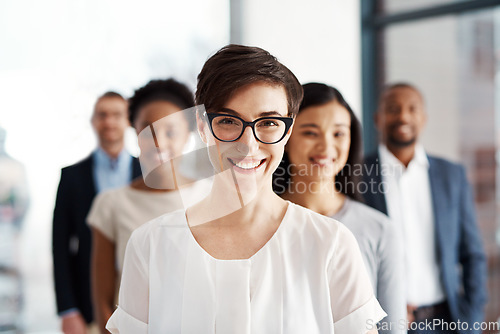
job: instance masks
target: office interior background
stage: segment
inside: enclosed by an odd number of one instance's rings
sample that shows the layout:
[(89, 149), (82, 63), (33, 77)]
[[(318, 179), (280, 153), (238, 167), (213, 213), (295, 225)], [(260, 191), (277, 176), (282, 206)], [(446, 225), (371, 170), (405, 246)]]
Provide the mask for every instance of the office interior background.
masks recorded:
[[(74, 163), (88, 155), (97, 144), (89, 122), (96, 97), (109, 89), (128, 95), (151, 79), (173, 76), (195, 88), (197, 75), (206, 59), (219, 48), (231, 42), (262, 47), (276, 56), (293, 71), (302, 83), (313, 81), (324, 82), (338, 88), (363, 122), (366, 151), (376, 149), (376, 135), (372, 122), (379, 92), (387, 82), (410, 81), (423, 91), (429, 119), (422, 141), (428, 151), (464, 164), (474, 191), (479, 222), (488, 257), (490, 300), (487, 307), (487, 321), (496, 321), (500, 316), (500, 2), (495, 0), (279, 0), (272, 1), (256, 0), (117, 1), (7, 0), (0, 2), (0, 125), (7, 132), (6, 151), (25, 166), (29, 185), (30, 206), (20, 234), (19, 265), (22, 275), (22, 321), (25, 333), (58, 333), (59, 323), (56, 313), (52, 277), (51, 236), (52, 211), (61, 168)], [(138, 153), (134, 131), (130, 129), (127, 134), (127, 147), (134, 155)], [(0, 292), (14, 288), (8, 278), (0, 277)], [(0, 303), (15, 302), (4, 298)]]

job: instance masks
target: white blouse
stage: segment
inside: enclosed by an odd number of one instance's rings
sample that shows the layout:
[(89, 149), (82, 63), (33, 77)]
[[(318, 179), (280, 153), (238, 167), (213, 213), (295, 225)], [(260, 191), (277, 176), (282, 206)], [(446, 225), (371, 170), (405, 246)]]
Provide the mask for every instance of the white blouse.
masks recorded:
[(119, 306), (108, 321), (107, 329), (114, 333), (128, 334), (155, 333), (206, 333), (237, 334), (320, 333), (359, 334), (368, 332), (385, 315), (374, 296), (358, 245), (350, 231), (339, 222), (289, 202), (286, 213), (278, 229), (272, 237), (258, 252), (248, 259), (240, 260), (221, 260), (213, 258), (197, 242), (191, 232), (183, 209), (157, 218), (134, 231), (127, 247), (119, 297)]

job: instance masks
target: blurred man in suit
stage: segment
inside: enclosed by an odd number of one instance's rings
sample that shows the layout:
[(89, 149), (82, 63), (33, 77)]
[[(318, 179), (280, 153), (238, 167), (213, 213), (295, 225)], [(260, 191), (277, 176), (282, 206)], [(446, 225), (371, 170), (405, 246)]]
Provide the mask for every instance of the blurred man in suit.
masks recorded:
[(140, 175), (140, 167), (138, 161), (129, 154), (124, 148), (124, 137), (125, 131), (129, 125), (128, 117), (127, 102), (121, 95), (113, 92), (108, 92), (97, 99), (91, 121), (92, 126), (98, 138), (98, 147), (90, 156), (71, 166), (63, 168), (57, 194), (53, 220), (53, 251), (55, 288), (58, 313), (62, 320), (62, 331), (66, 334), (84, 334), (92, 332), (93, 313), (91, 299), (90, 282), (91, 233), (85, 220), (95, 195), (104, 190), (126, 185), (134, 178)]
[[(376, 185), (364, 195), (367, 204), (389, 215), (400, 231), (405, 247), (408, 320), (415, 323), (410, 328), (423, 328), (409, 333), (481, 333), (473, 328), (474, 322), (483, 320), (483, 310), (486, 300), (486, 260), (478, 227), (476, 221), (474, 203), (464, 168), (446, 160), (428, 155), (418, 141), (427, 119), (421, 93), (411, 84), (401, 83), (390, 86), (383, 92), (375, 119), (381, 142), (376, 153), (365, 158), (365, 183)], [(456, 332), (444, 326), (433, 326), (424, 328), (425, 323), (433, 322), (433, 318), (448, 322), (465, 322)]]

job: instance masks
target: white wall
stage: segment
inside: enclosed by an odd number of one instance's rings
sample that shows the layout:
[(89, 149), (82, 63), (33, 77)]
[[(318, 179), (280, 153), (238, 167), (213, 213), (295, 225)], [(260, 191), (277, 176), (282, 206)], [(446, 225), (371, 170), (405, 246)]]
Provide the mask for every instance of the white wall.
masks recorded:
[(459, 77), (459, 46), (457, 37), (457, 19), (453, 15), (445, 17), (396, 25), (388, 29), (385, 35), (386, 75), (386, 83), (405, 82), (411, 82), (422, 91), (428, 116), (428, 121), (422, 135), (421, 142), (428, 151), (455, 161), (460, 161), (460, 132)]
[(273, 1), (261, 0), (242, 0), (241, 40), (243, 44), (262, 47), (272, 53), (296, 75), (301, 83), (316, 81), (332, 85), (340, 90), (357, 115), (361, 115), (361, 88), (360, 77), (361, 73), (360, 52), (360, 0), (277, 0)]

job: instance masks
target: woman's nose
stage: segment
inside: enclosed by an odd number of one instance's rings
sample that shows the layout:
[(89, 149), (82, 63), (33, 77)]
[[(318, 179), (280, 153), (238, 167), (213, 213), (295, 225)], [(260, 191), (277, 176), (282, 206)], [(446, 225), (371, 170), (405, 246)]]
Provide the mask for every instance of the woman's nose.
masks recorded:
[(247, 126), (244, 131), (242, 135), (238, 141), (241, 144), (245, 145), (250, 155), (254, 152), (259, 149), (259, 143), (255, 137), (252, 128), (249, 126)]
[(319, 137), (317, 148), (319, 152), (317, 152), (325, 155), (331, 157), (335, 155), (334, 139), (330, 136), (326, 135)]

